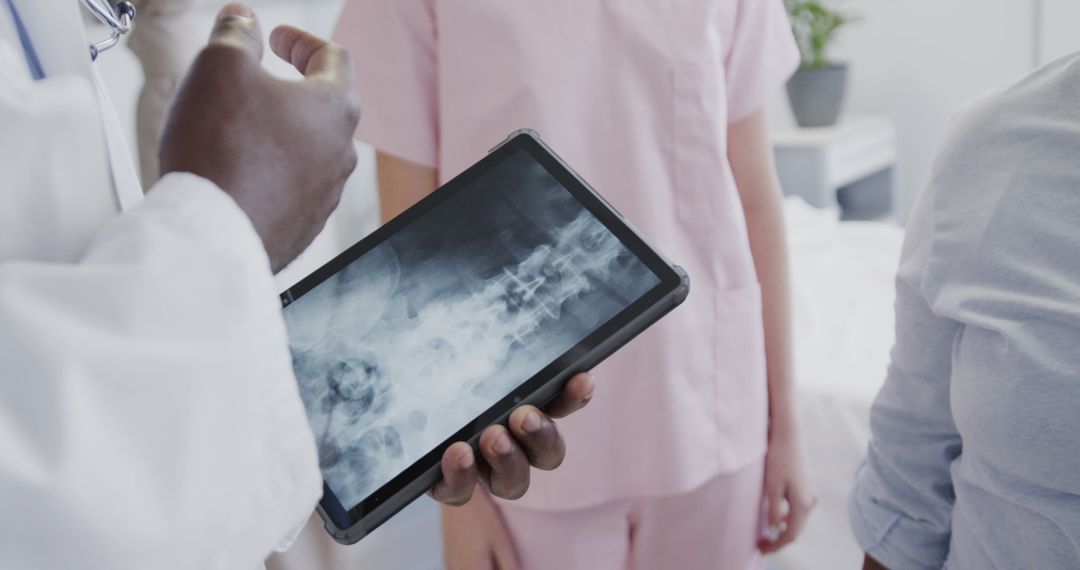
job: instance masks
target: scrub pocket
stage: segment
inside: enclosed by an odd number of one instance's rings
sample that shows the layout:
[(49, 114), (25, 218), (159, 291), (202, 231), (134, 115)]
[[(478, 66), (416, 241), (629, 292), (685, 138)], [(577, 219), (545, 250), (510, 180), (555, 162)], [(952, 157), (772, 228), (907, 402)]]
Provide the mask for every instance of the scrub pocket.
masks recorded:
[(720, 162), (726, 160), (726, 156), (718, 147), (718, 141), (722, 139), (724, 133), (715, 133), (716, 125), (727, 123), (716, 120), (715, 115), (723, 111), (724, 99), (721, 91), (723, 79), (703, 64), (691, 61), (684, 61), (673, 64), (673, 158), (674, 188), (677, 200), (678, 216), (683, 219), (712, 219), (718, 216), (719, 198), (717, 194), (723, 182), (718, 179), (726, 173)]

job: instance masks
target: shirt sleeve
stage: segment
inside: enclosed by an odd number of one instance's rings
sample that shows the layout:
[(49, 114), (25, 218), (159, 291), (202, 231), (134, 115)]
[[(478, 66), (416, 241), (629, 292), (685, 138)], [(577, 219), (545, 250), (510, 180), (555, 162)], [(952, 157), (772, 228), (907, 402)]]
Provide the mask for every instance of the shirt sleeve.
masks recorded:
[(860, 467), (849, 506), (849, 516), (856, 539), (864, 551), (889, 569), (941, 569), (949, 552), (954, 492), (950, 466), (961, 453), (961, 439), (952, 416), (950, 394), (953, 343), (960, 330), (960, 323), (936, 314), (926, 293), (927, 285), (936, 279), (931, 270), (934, 254), (936, 188), (932, 184), (920, 198), (909, 224), (896, 284), (896, 339), (885, 384), (873, 404), (870, 417), (872, 437), (866, 460)]
[(735, 22), (732, 36), (726, 47), (725, 62), (726, 84), (729, 122), (734, 123), (746, 118), (764, 107), (770, 97), (792, 74), (799, 64), (800, 56), (782, 0), (738, 0)]
[(438, 159), (437, 144), (438, 133), (436, 28), (432, 0), (347, 0), (333, 38), (336, 42), (349, 50), (354, 60), (363, 114), (356, 137), (379, 150), (425, 166), (436, 167)]
[[(0, 385), (0, 554), (0, 566), (26, 568), (245, 568), (259, 563), (312, 510), (322, 489), (315, 448), (292, 371), (280, 306), (262, 245), (242, 210), (212, 183), (192, 175), (172, 174), (161, 180), (142, 204), (103, 227), (76, 263), (0, 260), (0, 360), (6, 378)], [(60, 537), (61, 547), (50, 548), (44, 537)]]

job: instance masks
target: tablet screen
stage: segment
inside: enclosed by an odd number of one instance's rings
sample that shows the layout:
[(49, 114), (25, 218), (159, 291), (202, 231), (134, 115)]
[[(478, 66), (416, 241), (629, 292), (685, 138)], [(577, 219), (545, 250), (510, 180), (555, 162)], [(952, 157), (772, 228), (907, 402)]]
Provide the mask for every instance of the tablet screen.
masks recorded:
[(288, 305), (284, 311), (299, 389), (317, 442), (321, 468), (328, 487), (346, 509), (355, 506), (434, 449), (659, 284), (661, 279), (638, 258), (530, 153), (519, 149), (492, 165)]

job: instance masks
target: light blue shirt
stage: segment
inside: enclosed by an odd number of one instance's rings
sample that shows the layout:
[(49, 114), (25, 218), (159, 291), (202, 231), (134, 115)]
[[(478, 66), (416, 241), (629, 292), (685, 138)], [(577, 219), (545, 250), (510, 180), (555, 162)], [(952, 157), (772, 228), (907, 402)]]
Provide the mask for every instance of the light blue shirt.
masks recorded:
[(946, 143), (911, 222), (897, 282), (897, 336), (887, 380), (871, 411), (872, 442), (850, 503), (850, 517), (857, 540), (870, 555), (893, 570), (948, 568), (952, 570), (1080, 569), (1080, 55), (1054, 63), (970, 107)]

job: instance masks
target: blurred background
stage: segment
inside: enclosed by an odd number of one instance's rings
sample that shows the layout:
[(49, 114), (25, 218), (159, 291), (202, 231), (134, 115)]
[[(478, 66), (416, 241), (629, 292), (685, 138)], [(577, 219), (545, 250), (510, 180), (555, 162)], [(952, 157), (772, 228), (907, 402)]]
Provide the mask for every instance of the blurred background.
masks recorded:
[[(802, 425), (821, 502), (801, 540), (770, 561), (770, 568), (786, 570), (856, 568), (862, 556), (849, 533), (845, 500), (869, 437), (867, 415), (872, 398), (882, 382), (892, 340), (892, 281), (899, 255), (904, 220), (929, 173), (936, 150), (957, 111), (972, 99), (1080, 48), (1075, 22), (1080, 21), (1080, 1), (1064, 0), (829, 0), (822, 3), (789, 0), (788, 6), (810, 41), (823, 41), (828, 48), (820, 62), (804, 49), (804, 68), (787, 88), (776, 93), (769, 109), (778, 168), (787, 198), (785, 205), (792, 256), (799, 401)], [(287, 557), (272, 561), (271, 568), (440, 569), (438, 508), (425, 497), (356, 547), (336, 547), (313, 522)], [(361, 160), (339, 211), (311, 249), (279, 277), (283, 289), (371, 231), (377, 222), (373, 153), (361, 147)], [(259, 12), (266, 30), (287, 22), (329, 36), (344, 0), (248, 0)], [(136, 108), (145, 77), (134, 53), (125, 47), (101, 59), (99, 66), (133, 141), (137, 141)], [(179, 53), (170, 58), (182, 62), (201, 46), (222, 0), (172, 0), (156, 3), (192, 7), (175, 25)], [(268, 52), (265, 63), (274, 72), (286, 77), (295, 73)]]

